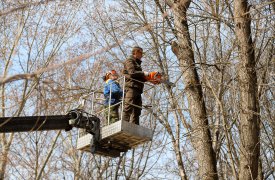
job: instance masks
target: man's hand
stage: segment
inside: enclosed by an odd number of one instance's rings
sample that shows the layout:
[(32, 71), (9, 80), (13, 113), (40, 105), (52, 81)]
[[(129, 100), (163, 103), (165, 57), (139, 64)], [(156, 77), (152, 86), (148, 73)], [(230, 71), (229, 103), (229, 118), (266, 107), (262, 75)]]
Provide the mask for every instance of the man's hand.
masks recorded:
[(149, 76), (149, 72), (143, 71), (145, 72), (143, 72), (145, 77), (148, 76)]

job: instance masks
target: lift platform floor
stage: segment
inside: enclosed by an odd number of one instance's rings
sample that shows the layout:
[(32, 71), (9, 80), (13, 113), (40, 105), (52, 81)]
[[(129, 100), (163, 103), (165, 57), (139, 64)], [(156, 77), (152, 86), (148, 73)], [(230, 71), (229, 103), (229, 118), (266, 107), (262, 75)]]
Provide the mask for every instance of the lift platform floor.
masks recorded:
[[(100, 148), (96, 150), (96, 154), (111, 156), (115, 157), (119, 156), (120, 152), (125, 152), (137, 146), (138, 145), (152, 140), (153, 133), (152, 130), (126, 121), (118, 121), (102, 128), (101, 129), (101, 139), (99, 142), (99, 146)], [(92, 135), (88, 134), (78, 138), (77, 147), (77, 149), (90, 152), (91, 150), (91, 146), (90, 146), (92, 138)]]

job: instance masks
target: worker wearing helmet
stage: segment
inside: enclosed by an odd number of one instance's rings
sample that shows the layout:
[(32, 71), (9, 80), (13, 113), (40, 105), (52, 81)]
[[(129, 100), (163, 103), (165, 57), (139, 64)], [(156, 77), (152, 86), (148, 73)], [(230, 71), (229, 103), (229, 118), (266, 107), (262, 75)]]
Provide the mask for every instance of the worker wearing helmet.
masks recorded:
[(116, 71), (114, 70), (110, 70), (112, 71), (107, 72), (103, 78), (105, 82), (104, 91), (105, 102), (104, 103), (105, 110), (104, 113), (107, 120), (109, 119), (109, 122), (110, 124), (115, 122), (119, 120), (119, 114), (118, 112), (119, 106), (118, 102), (119, 103), (122, 97), (123, 92), (119, 84), (116, 80), (118, 79), (118, 75)]
[(125, 76), (125, 96), (124, 100), (125, 102), (123, 112), (123, 120), (131, 122), (136, 124), (139, 125), (139, 117), (141, 114), (142, 101), (141, 94), (143, 93), (144, 83), (144, 82), (148, 81), (147, 77), (152, 74), (142, 70), (141, 63), (142, 63), (141, 59), (143, 56), (143, 48), (137, 46), (132, 49), (132, 55), (125, 60), (124, 65), (123, 73)]

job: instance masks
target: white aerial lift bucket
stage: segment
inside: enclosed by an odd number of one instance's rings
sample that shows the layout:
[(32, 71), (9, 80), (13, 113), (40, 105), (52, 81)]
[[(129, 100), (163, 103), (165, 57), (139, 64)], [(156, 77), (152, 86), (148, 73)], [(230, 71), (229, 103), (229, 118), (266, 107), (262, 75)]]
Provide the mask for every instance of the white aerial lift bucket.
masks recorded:
[[(124, 98), (116, 105), (120, 105), (119, 112), (119, 121), (111, 124), (109, 122), (110, 117), (109, 114), (110, 111), (108, 111), (108, 119), (103, 115), (105, 110), (103, 104), (104, 99), (103, 92), (103, 85), (100, 89), (96, 90), (89, 94), (86, 98), (91, 99), (91, 110), (90, 114), (97, 116), (100, 120), (100, 129), (99, 148), (94, 151), (93, 153), (101, 155), (116, 157), (120, 156), (120, 152), (125, 152), (139, 145), (152, 140), (153, 134), (152, 130), (148, 128), (125, 121), (121, 120), (122, 117)], [(93, 135), (86, 133), (80, 129), (78, 133), (77, 148), (79, 150), (90, 152), (92, 151), (91, 145), (93, 145)], [(124, 92), (125, 81), (125, 77), (122, 77), (117, 80)]]

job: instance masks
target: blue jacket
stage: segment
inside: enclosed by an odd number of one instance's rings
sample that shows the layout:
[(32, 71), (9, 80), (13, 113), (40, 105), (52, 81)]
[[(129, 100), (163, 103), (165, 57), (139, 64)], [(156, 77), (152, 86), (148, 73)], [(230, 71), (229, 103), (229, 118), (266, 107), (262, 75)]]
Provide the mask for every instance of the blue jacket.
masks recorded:
[(113, 80), (109, 79), (110, 80), (107, 80), (105, 85), (104, 88), (104, 93), (103, 91), (105, 99), (104, 105), (109, 105), (110, 89), (111, 91), (111, 100), (110, 104), (112, 105), (117, 103), (120, 102), (121, 97), (122, 99), (123, 92), (118, 82), (117, 82)]

